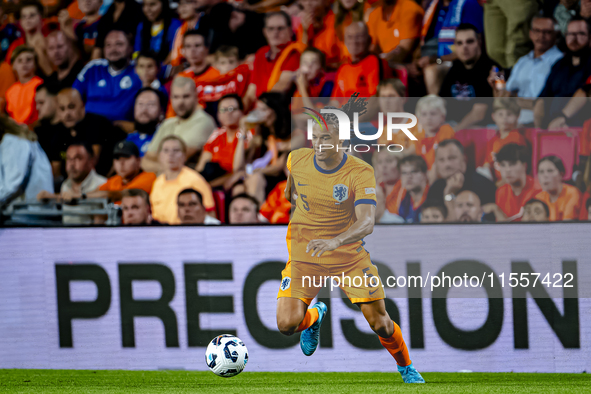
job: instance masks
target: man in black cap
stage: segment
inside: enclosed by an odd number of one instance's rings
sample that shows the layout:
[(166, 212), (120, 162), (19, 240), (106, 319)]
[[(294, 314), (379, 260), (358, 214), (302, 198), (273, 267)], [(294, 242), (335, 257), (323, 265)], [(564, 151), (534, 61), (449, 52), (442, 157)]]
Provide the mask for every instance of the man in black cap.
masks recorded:
[[(86, 198), (108, 198), (109, 200), (119, 204), (121, 200), (123, 190), (132, 189), (138, 189), (143, 190), (149, 194), (152, 188), (152, 185), (156, 178), (156, 174), (149, 172), (142, 172), (140, 165), (140, 155), (138, 147), (132, 142), (123, 140), (116, 144), (113, 153), (113, 166), (117, 175), (110, 178), (97, 190), (86, 195)], [(74, 198), (81, 196), (72, 196)]]

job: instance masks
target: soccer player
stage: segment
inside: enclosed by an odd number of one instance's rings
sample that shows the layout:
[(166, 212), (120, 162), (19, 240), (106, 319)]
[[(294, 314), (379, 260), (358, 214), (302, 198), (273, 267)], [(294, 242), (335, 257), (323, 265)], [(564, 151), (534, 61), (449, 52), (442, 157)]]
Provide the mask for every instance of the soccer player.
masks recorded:
[[(381, 343), (395, 359), (405, 383), (425, 383), (423, 379), (412, 363), (399, 326), (392, 320), (385, 309), (384, 290), (380, 283), (377, 270), (364, 246), (363, 238), (372, 233), (375, 219), (376, 193), (376, 183), (372, 167), (358, 158), (345, 154), (338, 136), (338, 121), (335, 115), (325, 113), (323, 126), (314, 125), (312, 139), (313, 149), (303, 148), (291, 152), (287, 160), (288, 176), (285, 197), (292, 200), (292, 192), (297, 193), (296, 207), (288, 227), (287, 240), (289, 259), (282, 273), (282, 279), (278, 295), (277, 322), (279, 330), (285, 335), (301, 332), (300, 345), (304, 355), (311, 356), (318, 346), (320, 328), (327, 311), (326, 304), (319, 302), (307, 308), (320, 289), (310, 284), (310, 278), (316, 281), (327, 275), (351, 277), (348, 283), (346, 279), (340, 286), (354, 304), (358, 305), (373, 331), (378, 334)], [(367, 281), (360, 286), (355, 284), (355, 277), (368, 277)], [(352, 113), (353, 98), (341, 110)], [(303, 278), (308, 278), (307, 286)]]

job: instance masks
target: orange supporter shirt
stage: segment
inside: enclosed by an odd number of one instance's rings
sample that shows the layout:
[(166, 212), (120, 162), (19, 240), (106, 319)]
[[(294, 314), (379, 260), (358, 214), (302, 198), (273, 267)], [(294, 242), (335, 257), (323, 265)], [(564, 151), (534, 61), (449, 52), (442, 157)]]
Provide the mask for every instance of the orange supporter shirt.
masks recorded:
[(495, 201), (508, 218), (518, 214), (521, 209), (528, 201), (536, 196), (541, 190), (536, 188), (533, 177), (527, 175), (526, 180), (526, 184), (519, 195), (515, 195), (510, 185), (509, 184), (505, 184), (497, 189)]
[[(397, 213), (398, 212), (399, 200), (400, 193), (402, 188), (401, 186), (401, 182), (399, 179), (394, 186), (394, 187), (390, 193), (386, 196), (386, 208), (389, 212), (393, 213)], [(379, 185), (383, 188), (385, 186)]]
[(270, 57), (270, 46), (265, 46), (261, 48), (256, 52), (253, 67), (252, 82), (256, 87), (256, 96), (268, 91), (268, 84), (276, 65), (278, 65), (280, 71), (295, 71), (299, 69), (300, 56), (300, 52), (296, 50), (291, 50), (289, 54), (281, 61), (281, 64), (277, 64), (284, 50), (289, 50), (288, 46), (293, 43), (289, 43), (284, 45), (280, 46), (281, 52), (276, 55), (273, 60)]
[[(496, 158), (496, 154), (500, 151), (501, 148), (508, 144), (512, 143), (523, 146), (526, 146), (527, 144), (526, 138), (517, 130), (513, 130), (504, 138), (500, 137), (498, 132), (493, 139), (489, 140), (487, 144), (486, 157), (486, 162), (488, 162), (492, 169)], [(499, 171), (495, 170), (495, 179), (501, 179), (501, 175)]]
[(226, 130), (222, 128), (219, 128), (214, 131), (204, 146), (203, 150), (211, 153), (212, 157), (211, 162), (219, 164), (222, 169), (229, 173), (233, 173), (233, 164), (234, 156), (239, 140), (235, 134), (230, 141), (230, 137)]
[(439, 143), (444, 140), (449, 139), (453, 139), (455, 135), (455, 131), (449, 124), (443, 124), (434, 137), (426, 137), (424, 129), (414, 134), (417, 138), (416, 145), (418, 149), (416, 153), (422, 156), (425, 160), (429, 169), (431, 169), (435, 160), (435, 152)]
[(153, 184), (156, 178), (156, 174), (149, 172), (141, 172), (127, 184), (123, 184), (123, 179), (121, 176), (117, 175), (109, 178), (106, 183), (105, 183), (99, 187), (99, 191), (121, 191), (129, 189), (140, 189), (145, 191), (150, 195), (152, 188)]
[(581, 220), (585, 221), (590, 220), (588, 213), (588, 210), (586, 206), (587, 201), (591, 196), (591, 195), (587, 190), (582, 196), (580, 209), (579, 220)]
[[(321, 51), (325, 54), (327, 65), (333, 65), (341, 63), (344, 59), (344, 44), (339, 39), (335, 30), (335, 15), (333, 11), (329, 11), (323, 20), (322, 27), (319, 31), (315, 31), (314, 26), (309, 26), (308, 31), (308, 42), (304, 43)], [(303, 43), (303, 26), (301, 24), (296, 31), (297, 42), (298, 41)]]
[(38, 117), (35, 101), (35, 91), (38, 86), (43, 83), (42, 79), (36, 76), (24, 84), (17, 82), (10, 87), (6, 92), (6, 113), (15, 120), (15, 121), (29, 125), (36, 121)]
[(349, 61), (347, 63), (340, 66), (337, 72), (335, 80), (335, 84), (332, 95), (333, 98), (347, 98), (356, 92), (360, 93), (359, 97), (370, 97), (376, 94), (378, 83), (383, 79), (390, 78), (392, 74), (390, 68), (385, 65), (383, 61), (372, 53), (359, 62), (354, 64)]
[(401, 40), (419, 38), (421, 34), (421, 29), (424, 12), (420, 5), (412, 0), (397, 0), (389, 20), (384, 20), (383, 15), (383, 7), (379, 6), (370, 13), (367, 25), (373, 44), (378, 44), (382, 52), (390, 52), (398, 46)]
[(549, 221), (562, 221), (575, 220), (579, 218), (581, 205), (582, 195), (580, 191), (574, 186), (563, 183), (563, 188), (555, 202), (551, 202), (549, 194), (544, 191), (538, 193), (535, 198), (547, 203), (550, 213)]
[[(220, 76), (219, 71), (211, 66), (209, 66), (200, 73), (195, 73), (192, 69), (188, 69), (178, 74), (178, 76), (190, 78), (194, 80), (197, 86), (205, 82), (209, 82)], [(176, 116), (176, 114), (169, 99), (169, 102), (166, 114), (166, 118), (170, 118)]]
[(290, 217), (291, 203), (285, 198), (284, 193), (286, 187), (287, 181), (282, 181), (275, 186), (269, 194), (266, 200), (260, 209), (260, 213), (272, 224), (288, 224)]

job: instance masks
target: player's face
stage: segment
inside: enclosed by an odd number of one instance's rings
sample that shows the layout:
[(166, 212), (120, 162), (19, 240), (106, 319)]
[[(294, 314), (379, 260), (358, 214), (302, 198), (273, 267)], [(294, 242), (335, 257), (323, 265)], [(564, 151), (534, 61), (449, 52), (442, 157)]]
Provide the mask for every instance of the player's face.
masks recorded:
[(444, 222), (445, 218), (444, 219), (443, 215), (439, 209), (433, 208), (428, 208), (424, 210), (423, 210), (421, 214), (421, 223), (439, 223)]
[(182, 224), (203, 224), (205, 217), (205, 210), (199, 200), (198, 196), (194, 193), (186, 193), (179, 196), (177, 201), (178, 207), (178, 216)]
[(171, 104), (176, 114), (181, 118), (185, 119), (189, 117), (194, 111), (196, 106), (196, 93), (194, 87), (190, 84), (182, 86), (173, 86), (171, 90)]
[(182, 51), (183, 55), (190, 64), (202, 64), (205, 60), (208, 53), (208, 48), (205, 46), (203, 37), (198, 35), (190, 35), (184, 38)]
[(140, 94), (136, 99), (134, 109), (134, 117), (135, 121), (141, 124), (146, 124), (152, 121), (158, 120), (162, 113), (162, 111), (158, 97), (154, 92), (150, 91), (145, 91)]
[(159, 160), (161, 164), (165, 170), (169, 170), (176, 171), (181, 169), (184, 164), (186, 157), (181, 145), (178, 141), (172, 140), (167, 140), (163, 145), (161, 150), (159, 154)]
[(538, 178), (541, 186), (544, 191), (548, 192), (552, 192), (557, 191), (560, 187), (562, 183), (562, 175), (557, 168), (551, 161), (545, 160), (538, 167)]
[(180, 18), (185, 21), (191, 19), (196, 15), (197, 1), (195, 0), (181, 0), (178, 7), (178, 13)]
[(36, 68), (35, 61), (35, 57), (33, 53), (25, 52), (19, 55), (15, 60), (13, 67), (16, 74), (21, 78), (32, 76), (34, 73)]
[(228, 128), (234, 128), (238, 126), (243, 113), (239, 108), (237, 100), (233, 98), (228, 98), (223, 100), (219, 103), (218, 110), (218, 119), (221, 125)]
[(382, 150), (376, 153), (377, 157), (376, 158), (375, 167), (374, 171), (377, 178), (382, 182), (390, 184), (394, 183), (400, 179), (400, 172), (398, 166), (398, 160), (396, 156), (386, 150)]
[(410, 191), (419, 191), (424, 189), (427, 183), (427, 178), (425, 173), (421, 172), (421, 170), (411, 163), (401, 165), (400, 172), (401, 186), (406, 189)]
[(162, 19), (162, 0), (144, 0), (142, 9), (144, 14), (149, 22), (153, 22), (158, 21)]
[(78, 0), (78, 6), (80, 9), (80, 11), (86, 15), (93, 15), (97, 13), (98, 13), (103, 1), (101, 0)]
[(312, 137), (312, 145), (315, 151), (317, 161), (324, 161), (332, 159), (338, 153), (337, 149), (341, 144), (338, 138), (338, 131), (331, 124), (328, 131), (323, 125), (322, 127), (314, 123)]
[(222, 56), (217, 59), (215, 63), (215, 67), (220, 73), (221, 74), (225, 74), (236, 68), (238, 65), (238, 58), (237, 58), (233, 56), (228, 57)]
[(123, 216), (123, 221), (125, 225), (135, 225), (146, 224), (148, 220), (150, 213), (150, 208), (143, 198), (139, 196), (133, 197), (124, 197), (122, 200), (121, 205)]
[(257, 216), (256, 205), (251, 201), (247, 199), (243, 198), (238, 198), (240, 199), (233, 200), (230, 206), (229, 216), (230, 224), (248, 224), (257, 223)]
[(265, 26), (263, 31), (268, 44), (272, 47), (276, 47), (280, 45), (288, 43), (291, 39), (292, 32), (288, 25), (286, 20), (283, 16), (279, 15), (275, 15), (266, 19)]
[(136, 72), (143, 84), (143, 86), (149, 86), (152, 82), (156, 80), (157, 75), (158, 71), (158, 67), (154, 59), (144, 57), (140, 57), (137, 62), (135, 69)]
[(59, 32), (50, 36), (46, 39), (47, 47), (47, 55), (51, 63), (59, 68), (67, 67), (69, 60), (70, 56), (70, 52), (69, 48), (68, 43), (64, 34)]
[(121, 156), (121, 157), (114, 158), (113, 163), (116, 174), (120, 176), (124, 179), (128, 179), (129, 180), (135, 177), (140, 171), (140, 159), (134, 156), (128, 157)]
[(305, 75), (307, 80), (310, 81), (317, 77), (322, 70), (321, 62), (318, 54), (311, 52), (306, 52), (301, 56), (300, 61), (300, 66), (299, 70)]
[(518, 115), (506, 109), (500, 109), (492, 113), (492, 118), (495, 123), (499, 129), (499, 130), (503, 132), (507, 132), (511, 131), (517, 127)]
[(456, 219), (460, 222), (480, 222), (482, 215), (482, 210), (480, 200), (478, 196), (474, 193), (470, 191), (464, 191), (457, 196), (455, 203), (454, 210), (455, 208)]
[(63, 125), (68, 128), (72, 128), (73, 127), (84, 118), (85, 115), (84, 104), (80, 98), (69, 94), (59, 94), (57, 99), (58, 107), (58, 116)]
[(521, 221), (528, 222), (544, 222), (548, 221), (548, 217), (545, 210), (543, 205), (539, 202), (532, 202), (534, 203), (527, 204), (524, 208), (524, 214)]
[(107, 35), (105, 39), (105, 43), (104, 47), (105, 57), (110, 63), (114, 63), (128, 57), (130, 53), (130, 46), (126, 37), (123, 32), (117, 31), (112, 31)]
[(66, 170), (68, 178), (78, 183), (82, 182), (89, 174), (93, 167), (93, 162), (85, 148), (82, 146), (70, 146), (66, 152)]
[(55, 116), (57, 109), (57, 101), (55, 96), (48, 95), (46, 89), (42, 89), (36, 93), (35, 98), (36, 108), (38, 113), (39, 119), (43, 119), (47, 120), (51, 119)]
[(462, 153), (458, 147), (453, 144), (442, 147), (438, 147), (436, 151), (436, 164), (440, 177), (444, 178), (448, 178), (459, 172), (465, 173), (466, 169), (466, 164)]
[(436, 133), (445, 121), (445, 116), (441, 110), (436, 108), (425, 108), (420, 111), (417, 114), (418, 121), (419, 123), (427, 133)]
[(499, 162), (499, 170), (501, 174), (501, 178), (505, 183), (512, 184), (520, 180), (525, 176), (526, 172), (527, 165), (519, 161), (513, 162), (505, 161)]
[(36, 6), (26, 6), (21, 11), (21, 16), (19, 20), (22, 27), (25, 32), (30, 32), (35, 30), (41, 27), (42, 20), (41, 15), (38, 10)]

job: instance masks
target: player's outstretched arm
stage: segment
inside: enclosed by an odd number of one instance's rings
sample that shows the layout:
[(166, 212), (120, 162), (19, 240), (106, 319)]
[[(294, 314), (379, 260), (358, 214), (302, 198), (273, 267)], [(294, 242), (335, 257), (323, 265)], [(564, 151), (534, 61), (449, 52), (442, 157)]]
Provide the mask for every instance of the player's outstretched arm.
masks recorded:
[(312, 258), (316, 253), (319, 258), (325, 251), (330, 251), (334, 250), (340, 246), (356, 242), (362, 239), (373, 232), (375, 221), (375, 206), (371, 204), (360, 204), (355, 207), (355, 214), (357, 219), (349, 229), (332, 239), (315, 239), (310, 241), (307, 247), (307, 253), (312, 251)]

